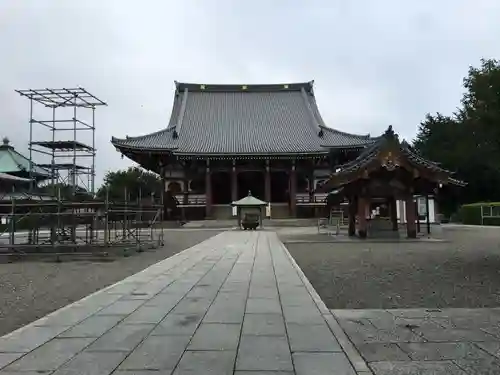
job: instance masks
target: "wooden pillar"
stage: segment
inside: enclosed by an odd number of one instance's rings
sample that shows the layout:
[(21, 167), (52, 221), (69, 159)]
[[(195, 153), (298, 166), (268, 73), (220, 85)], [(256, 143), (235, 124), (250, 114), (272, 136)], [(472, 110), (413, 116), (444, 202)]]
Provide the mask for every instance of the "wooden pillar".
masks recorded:
[(417, 236), (416, 223), (416, 209), (415, 204), (413, 200), (413, 196), (414, 195), (410, 194), (406, 196), (405, 203), (406, 218), (407, 232), (407, 237), (410, 238), (416, 238)]
[(391, 197), (389, 200), (389, 207), (390, 217), (392, 224), (392, 230), (394, 231), (398, 231), (399, 229), (398, 221), (397, 216), (397, 201), (395, 197)]
[(358, 197), (358, 233), (359, 237), (363, 239), (367, 237), (367, 220), (366, 216), (367, 212), (367, 203), (368, 201), (366, 197)]
[(308, 177), (308, 184), (309, 198), (309, 202), (312, 203), (314, 202), (314, 169), (312, 166)]
[(209, 160), (207, 160), (206, 165), (205, 181), (206, 201), (206, 216), (207, 218), (211, 216), (212, 206), (212, 194), (211, 177), (211, 173)]
[(186, 169), (184, 169), (183, 188), (183, 205), (187, 205), (188, 204), (189, 188), (189, 181), (187, 177), (187, 173)]
[(291, 216), (296, 217), (296, 184), (297, 186), (296, 168), (295, 161), (292, 161), (292, 164), (290, 174), (290, 206)]
[(233, 201), (237, 201), (238, 199), (238, 192), (237, 179), (236, 164), (234, 159), (233, 162), (231, 174), (231, 200)]
[(265, 201), (269, 203), (271, 202), (271, 178), (269, 160), (266, 160), (265, 173)]
[(349, 198), (348, 215), (348, 235), (352, 237), (353, 236), (355, 236), (356, 232), (356, 223), (357, 201), (357, 197), (353, 196)]

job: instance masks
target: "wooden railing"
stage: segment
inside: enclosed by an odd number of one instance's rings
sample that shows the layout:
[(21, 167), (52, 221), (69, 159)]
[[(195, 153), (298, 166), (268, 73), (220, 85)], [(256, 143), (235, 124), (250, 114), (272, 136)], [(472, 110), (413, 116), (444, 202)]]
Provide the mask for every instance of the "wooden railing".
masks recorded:
[(297, 194), (296, 195), (296, 203), (299, 205), (318, 205), (325, 204), (325, 201), (327, 194), (318, 194), (320, 193), (314, 194), (311, 198), (308, 193), (299, 193)]
[(188, 195), (188, 198), (187, 205), (184, 205), (184, 195), (180, 194), (175, 196), (179, 203), (179, 206), (183, 207), (188, 207), (205, 206), (206, 204), (206, 195), (204, 194), (192, 194)]

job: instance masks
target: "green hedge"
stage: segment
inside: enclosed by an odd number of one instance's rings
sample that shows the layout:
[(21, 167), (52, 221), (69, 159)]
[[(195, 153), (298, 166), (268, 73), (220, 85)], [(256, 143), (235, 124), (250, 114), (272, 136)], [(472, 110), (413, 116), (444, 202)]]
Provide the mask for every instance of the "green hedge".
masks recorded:
[[(479, 203), (466, 204), (461, 206), (459, 213), (461, 219), (463, 224), (474, 225), (490, 225), (495, 226), (500, 225), (500, 202), (477, 202)], [(481, 221), (481, 207), (485, 207), (485, 208), (489, 213), (491, 217), (485, 216)]]

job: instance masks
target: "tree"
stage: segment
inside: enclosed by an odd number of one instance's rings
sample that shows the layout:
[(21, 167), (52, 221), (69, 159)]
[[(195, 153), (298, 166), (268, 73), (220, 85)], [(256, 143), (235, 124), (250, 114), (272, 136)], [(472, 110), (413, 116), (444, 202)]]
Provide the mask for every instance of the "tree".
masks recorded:
[(162, 187), (162, 182), (159, 176), (156, 174), (137, 167), (129, 167), (127, 170), (109, 171), (105, 175), (103, 184), (97, 192), (97, 197), (100, 199), (105, 199), (107, 193), (110, 200), (119, 201), (125, 200), (126, 196), (130, 200), (136, 200), (140, 197), (144, 198), (151, 197), (152, 193), (158, 200), (163, 190)]
[(459, 200), (453, 204), (468, 202), (500, 200), (500, 63), (496, 60), (481, 60), (480, 68), (470, 67), (468, 74), (464, 79), (465, 92), (461, 101), (461, 105), (452, 116), (445, 116), (439, 113), (435, 115), (427, 114), (424, 121), (420, 124), (414, 146), (424, 157), (441, 163), (443, 167), (457, 172), (457, 177), (465, 180), (468, 184), (463, 190)]

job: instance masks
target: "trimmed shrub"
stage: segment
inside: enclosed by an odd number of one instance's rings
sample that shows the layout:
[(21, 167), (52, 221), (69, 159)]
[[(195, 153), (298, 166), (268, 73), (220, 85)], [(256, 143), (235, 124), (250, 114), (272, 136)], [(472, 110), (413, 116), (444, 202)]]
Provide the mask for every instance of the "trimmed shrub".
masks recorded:
[[(475, 203), (462, 205), (459, 211), (459, 215), (462, 220), (462, 224), (475, 225), (490, 225), (495, 226), (500, 225), (500, 202), (479, 202)], [(481, 210), (483, 206), (486, 214), (481, 221)]]

